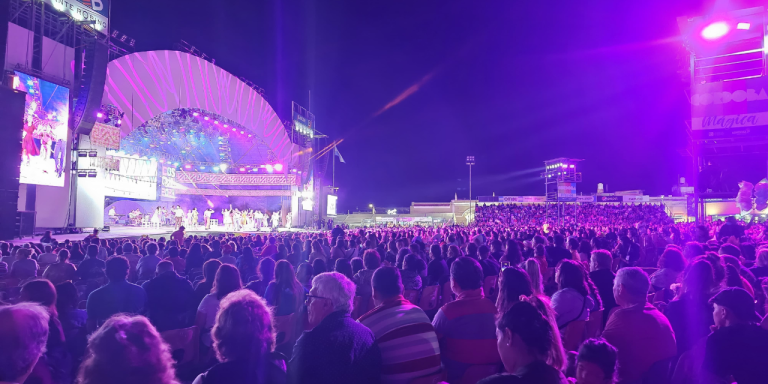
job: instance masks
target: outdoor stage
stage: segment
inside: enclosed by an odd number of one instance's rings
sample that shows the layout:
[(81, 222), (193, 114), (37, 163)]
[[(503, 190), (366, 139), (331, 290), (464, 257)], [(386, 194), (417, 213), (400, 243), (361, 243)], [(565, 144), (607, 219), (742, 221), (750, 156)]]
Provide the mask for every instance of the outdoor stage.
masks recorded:
[[(137, 239), (146, 236), (156, 239), (160, 237), (166, 237), (167, 240), (176, 228), (168, 226), (157, 228), (130, 226), (112, 226), (109, 231), (100, 231), (99, 236), (100, 239), (126, 238), (133, 238)], [(315, 233), (320, 232), (315, 230), (307, 230), (299, 228), (279, 228), (275, 231), (271, 232), (265, 228), (263, 230), (233, 231), (225, 231), (223, 226), (206, 230), (202, 228), (190, 230), (185, 230), (185, 235), (203, 235), (201, 236), (224, 234), (247, 235), (262, 235), (276, 234), (290, 232)], [(89, 230), (82, 233), (72, 234), (58, 234), (53, 236), (57, 241), (61, 242), (65, 240), (76, 241), (80, 241), (90, 234)], [(31, 242), (39, 242), (40, 236), (34, 236), (11, 240), (11, 243), (16, 245)]]

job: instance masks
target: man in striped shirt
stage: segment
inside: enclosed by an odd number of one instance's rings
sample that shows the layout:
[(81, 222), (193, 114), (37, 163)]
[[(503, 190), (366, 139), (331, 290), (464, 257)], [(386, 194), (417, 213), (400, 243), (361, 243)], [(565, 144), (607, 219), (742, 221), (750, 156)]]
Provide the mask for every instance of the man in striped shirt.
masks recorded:
[(441, 369), (440, 351), (436, 334), (432, 325), (423, 310), (404, 299), (402, 280), (398, 269), (394, 267), (381, 267), (376, 270), (372, 279), (373, 296), (376, 307), (361, 317), (358, 321), (373, 331), (382, 356), (382, 383), (407, 383), (415, 378), (436, 373)]
[(441, 358), (450, 383), (460, 382), (468, 368), (474, 365), (482, 365), (490, 371), (501, 367), (501, 360), (497, 349), (495, 317), (497, 311), (492, 301), (484, 297), (482, 288), (483, 272), (479, 262), (469, 257), (459, 257), (452, 263), (450, 271), (450, 281), (453, 292), (457, 295), (457, 300), (445, 304), (437, 313), (432, 323), (440, 341)]

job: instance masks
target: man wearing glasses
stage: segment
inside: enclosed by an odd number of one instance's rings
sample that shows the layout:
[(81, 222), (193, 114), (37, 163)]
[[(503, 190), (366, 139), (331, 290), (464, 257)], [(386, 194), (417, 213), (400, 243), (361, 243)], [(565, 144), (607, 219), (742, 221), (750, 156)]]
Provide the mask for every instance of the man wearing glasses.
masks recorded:
[(293, 356), (288, 365), (288, 382), (293, 384), (318, 383), (352, 384), (357, 383), (379, 383), (381, 371), (381, 355), (371, 330), (350, 318), (356, 285), (343, 275), (336, 272), (318, 274), (314, 279), (306, 302), (311, 330), (303, 333), (297, 341), (293, 351)]

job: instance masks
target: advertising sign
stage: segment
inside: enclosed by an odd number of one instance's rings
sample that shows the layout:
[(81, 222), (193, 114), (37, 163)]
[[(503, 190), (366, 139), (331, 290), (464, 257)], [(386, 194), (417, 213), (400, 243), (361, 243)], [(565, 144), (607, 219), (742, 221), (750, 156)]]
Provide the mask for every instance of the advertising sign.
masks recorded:
[(558, 182), (558, 196), (563, 202), (562, 198), (572, 198), (576, 196), (576, 183), (570, 182)]
[(650, 201), (650, 197), (648, 196), (623, 196), (623, 201), (626, 202), (637, 202), (641, 203)]
[(691, 88), (691, 128), (697, 138), (759, 135), (768, 132), (768, 86), (768, 78), (762, 77), (739, 80), (715, 82), (700, 84), (693, 84)]
[(523, 197), (517, 196), (504, 196), (500, 198), (503, 203), (519, 203), (523, 202)]
[(596, 196), (596, 201), (599, 202), (622, 202), (623, 200), (623, 196)]
[(111, 0), (43, 0), (57, 10), (66, 14), (79, 21), (94, 21), (91, 25), (95, 30), (106, 34), (108, 30), (109, 4)]
[(542, 203), (546, 202), (546, 197), (544, 196), (524, 196), (523, 198), (523, 202), (530, 203)]
[(576, 202), (585, 203), (591, 203), (595, 202), (595, 196), (577, 196), (576, 198)]
[(337, 203), (338, 197), (335, 195), (327, 195), (327, 204), (326, 206), (327, 210), (326, 214), (329, 216), (336, 216), (337, 214)]

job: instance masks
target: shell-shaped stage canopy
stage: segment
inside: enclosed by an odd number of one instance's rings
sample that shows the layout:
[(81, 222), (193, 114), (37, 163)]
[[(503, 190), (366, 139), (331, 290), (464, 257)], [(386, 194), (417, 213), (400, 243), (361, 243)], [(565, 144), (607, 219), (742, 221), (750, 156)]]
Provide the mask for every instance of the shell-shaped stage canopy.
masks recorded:
[(150, 51), (130, 54), (112, 61), (108, 64), (106, 81), (102, 104), (115, 106), (125, 113), (121, 120), (121, 147), (130, 153), (142, 149), (153, 155), (159, 153), (170, 156), (167, 161), (207, 163), (227, 162), (236, 166), (280, 163), (290, 167), (302, 149), (292, 143), (282, 123), (273, 109), (259, 93), (235, 76), (210, 62), (190, 54), (178, 51)]

